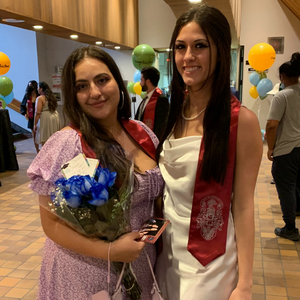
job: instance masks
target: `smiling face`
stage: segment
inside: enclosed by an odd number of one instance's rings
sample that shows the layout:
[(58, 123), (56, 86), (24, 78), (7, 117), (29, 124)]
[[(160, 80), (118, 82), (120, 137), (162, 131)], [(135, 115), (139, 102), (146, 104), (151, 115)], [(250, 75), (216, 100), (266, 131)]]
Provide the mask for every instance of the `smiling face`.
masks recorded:
[[(216, 65), (216, 61), (217, 51), (215, 45), (210, 38), (209, 42), (206, 36), (200, 27), (196, 22), (191, 22), (182, 27), (175, 42), (175, 61), (177, 69), (186, 85), (195, 90), (201, 89), (208, 78), (212, 78)], [(207, 83), (211, 83), (210, 79)]]
[(112, 121), (117, 120), (118, 106), (120, 98), (120, 94), (118, 85), (107, 65), (96, 59), (87, 57), (80, 61), (75, 67), (75, 87), (77, 100), (82, 110), (88, 115), (96, 120), (99, 124), (108, 126)]

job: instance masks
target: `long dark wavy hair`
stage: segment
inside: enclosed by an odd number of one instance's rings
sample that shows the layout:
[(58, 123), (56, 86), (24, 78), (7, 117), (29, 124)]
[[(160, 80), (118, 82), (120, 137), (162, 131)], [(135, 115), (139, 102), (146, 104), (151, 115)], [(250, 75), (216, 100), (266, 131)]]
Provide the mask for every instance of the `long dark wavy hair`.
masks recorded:
[[(170, 43), (171, 52), (170, 57), (171, 88), (170, 109), (167, 126), (164, 134), (157, 149), (157, 153), (156, 158), (159, 159), (159, 154), (162, 150), (162, 146), (166, 138), (181, 124), (182, 120), (181, 114), (183, 102), (185, 95), (186, 86), (180, 74), (177, 69), (175, 61), (175, 43), (181, 29), (190, 22), (195, 22), (199, 25), (206, 36), (209, 44), (209, 49), (211, 49), (211, 42), (215, 44), (217, 52), (217, 60), (211, 87), (211, 97), (207, 105), (204, 117), (203, 123), (205, 150), (201, 175), (201, 179), (208, 181), (212, 179), (218, 182), (224, 182), (228, 160), (228, 151), (230, 127), (231, 111), (230, 69), (231, 67), (231, 36), (229, 23), (223, 14), (217, 9), (203, 4), (195, 6), (186, 12), (177, 20)], [(210, 54), (210, 66), (212, 61)], [(204, 86), (209, 79), (207, 78)]]
[(103, 166), (108, 167), (112, 171), (116, 171), (121, 183), (127, 175), (131, 165), (131, 163), (125, 156), (124, 151), (118, 142), (114, 138), (107, 129), (101, 126), (90, 116), (86, 114), (81, 108), (77, 100), (77, 95), (75, 89), (75, 66), (81, 61), (86, 58), (93, 58), (105, 64), (112, 74), (118, 85), (120, 96), (120, 102), (118, 112), (118, 119), (129, 119), (131, 115), (131, 104), (130, 99), (119, 69), (115, 62), (109, 54), (97, 46), (89, 46), (76, 49), (68, 58), (64, 66), (62, 74), (62, 89), (64, 100), (64, 104), (63, 109), (64, 113), (73, 125), (81, 131), (83, 137), (91, 148), (93, 149)]
[(33, 80), (29, 81), (27, 86), (26, 89), (25, 93), (28, 100), (32, 95), (32, 92), (35, 92), (37, 97), (39, 95), (38, 92), (38, 85), (37, 81)]
[(300, 53), (298, 52), (294, 53), (293, 53), (290, 61), (283, 63), (279, 68), (279, 74), (284, 74), (288, 77), (291, 78), (295, 77), (296, 78), (300, 76)]
[(57, 107), (57, 101), (51, 89), (47, 83), (42, 81), (43, 82), (39, 82), (39, 88), (43, 89), (41, 94), (45, 96), (45, 97), (48, 102), (48, 107), (50, 112), (52, 113), (56, 111)]

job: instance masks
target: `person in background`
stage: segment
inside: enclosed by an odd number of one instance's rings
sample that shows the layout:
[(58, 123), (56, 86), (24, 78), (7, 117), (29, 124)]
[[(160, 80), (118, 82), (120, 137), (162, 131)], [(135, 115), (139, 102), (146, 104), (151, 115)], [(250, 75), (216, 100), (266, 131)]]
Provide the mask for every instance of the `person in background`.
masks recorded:
[[(273, 96), (280, 91), (284, 89), (284, 85), (281, 83), (277, 83), (270, 92), (266, 93), (269, 95), (272, 95)], [(263, 129), (264, 133), (264, 141), (266, 141), (267, 140), (266, 131), (264, 130)], [(270, 184), (275, 184), (275, 182), (274, 177), (270, 182)]]
[(142, 91), (147, 92), (147, 96), (143, 99), (138, 108), (137, 112), (135, 116), (135, 120), (141, 121), (147, 125), (156, 135), (160, 139), (164, 131), (168, 115), (169, 105), (168, 99), (157, 86), (160, 78), (160, 72), (154, 67), (146, 67), (141, 70), (141, 79), (140, 83), (142, 87)]
[(39, 150), (39, 146), (35, 141), (34, 123), (35, 109), (36, 100), (38, 96), (38, 85), (36, 81), (32, 80), (28, 82), (28, 83), (25, 94), (22, 101), (20, 108), (20, 113), (25, 116), (25, 117), (28, 121), (28, 128), (31, 129), (33, 137), (34, 145), (37, 152), (38, 154)]
[(232, 95), (236, 97), (238, 101), (239, 100), (240, 102), (240, 98), (239, 91), (236, 90), (235, 86), (235, 82), (233, 81), (231, 81), (231, 85), (230, 87)]
[(260, 128), (256, 115), (241, 104), (230, 92), (231, 41), (230, 27), (224, 15), (215, 8), (198, 4), (185, 13), (177, 20), (170, 44), (172, 71), (170, 110), (166, 130), (157, 149), (157, 157), (165, 183), (163, 207), (164, 218), (171, 221), (163, 234), (163, 249), (157, 261), (156, 270), (159, 284), (165, 300), (250, 300), (251, 296), (254, 243), (254, 191), (262, 154), (262, 141)]
[(60, 130), (60, 120), (59, 115), (57, 111), (57, 101), (48, 84), (44, 82), (40, 82), (38, 86), (40, 86), (38, 90), (40, 95), (37, 99), (36, 109), (35, 114), (34, 122), (35, 142), (43, 146), (50, 136), (56, 132)]
[(299, 231), (295, 224), (296, 215), (300, 215), (300, 121), (300, 84), (298, 80), (300, 75), (300, 52), (292, 54), (291, 60), (282, 64), (279, 69), (280, 81), (286, 87), (274, 95), (270, 109), (266, 127), (266, 132), (268, 147), (267, 155), (269, 160), (273, 161), (272, 166), (272, 173), (275, 183), (285, 224), (283, 228), (275, 227), (275, 235), (294, 241), (299, 241)]
[[(64, 110), (73, 127), (66, 127), (49, 138), (28, 170), (28, 176), (32, 179), (30, 188), (39, 194), (40, 203), (50, 201), (50, 193), (55, 186), (55, 181), (63, 176), (60, 170), (61, 166), (81, 153), (85, 154), (87, 158), (91, 157), (99, 159), (101, 163), (108, 162), (108, 167), (117, 173), (117, 181), (123, 182), (124, 178), (131, 171), (131, 161), (125, 156), (125, 152), (133, 157), (135, 182), (131, 198), (130, 219), (131, 230), (136, 231), (124, 235), (111, 243), (111, 249), (108, 243), (102, 240), (88, 238), (74, 231), (56, 216), (41, 206), (40, 210), (42, 226), (47, 237), (44, 249), (44, 254), (40, 274), (38, 300), (60, 299), (73, 300), (77, 299), (90, 300), (93, 295), (107, 288), (108, 264), (109, 250), (110, 248), (110, 261), (132, 262), (132, 267), (142, 291), (141, 300), (152, 300), (151, 292), (153, 281), (152, 275), (146, 258), (145, 250), (149, 256), (153, 267), (156, 260), (156, 251), (154, 245), (136, 241), (144, 235), (136, 232), (141, 228), (145, 221), (153, 217), (154, 203), (162, 195), (163, 185), (163, 180), (155, 159), (155, 149), (158, 144), (158, 140), (154, 133), (142, 122), (131, 120), (130, 99), (119, 70), (112, 57), (103, 50), (95, 46), (89, 46), (77, 49), (70, 55), (64, 66), (62, 76), (62, 88), (64, 99)], [(118, 280), (118, 273), (112, 268), (110, 275), (110, 288), (109, 293), (111, 296)], [(122, 300), (127, 299), (124, 288)]]

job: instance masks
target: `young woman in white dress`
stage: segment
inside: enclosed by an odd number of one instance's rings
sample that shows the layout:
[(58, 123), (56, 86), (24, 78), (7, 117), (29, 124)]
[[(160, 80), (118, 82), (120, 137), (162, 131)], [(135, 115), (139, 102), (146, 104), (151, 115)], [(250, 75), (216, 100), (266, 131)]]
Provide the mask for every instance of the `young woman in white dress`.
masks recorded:
[[(172, 73), (170, 111), (166, 131), (158, 148), (157, 157), (165, 183), (165, 190), (163, 199), (164, 209), (164, 217), (172, 221), (163, 234), (163, 249), (157, 261), (156, 273), (165, 300), (251, 300), (253, 254), (254, 250), (254, 191), (262, 153), (262, 142), (260, 128), (257, 118), (253, 112), (244, 107), (231, 95), (230, 87), (231, 45), (230, 26), (222, 13), (214, 8), (202, 5), (192, 8), (181, 16), (176, 23), (171, 42), (171, 64)], [(227, 190), (228, 210), (222, 197), (223, 190)], [(235, 141), (232, 129), (236, 128)], [(205, 142), (205, 151), (200, 148)], [(226, 184), (231, 177), (231, 184)]]

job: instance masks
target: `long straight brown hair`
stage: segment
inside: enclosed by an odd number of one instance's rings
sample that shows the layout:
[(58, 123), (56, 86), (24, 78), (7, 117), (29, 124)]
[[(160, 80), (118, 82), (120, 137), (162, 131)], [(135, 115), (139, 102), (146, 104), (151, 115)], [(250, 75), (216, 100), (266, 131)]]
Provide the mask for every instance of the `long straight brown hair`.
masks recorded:
[(190, 22), (196, 22), (200, 27), (206, 36), (208, 42), (212, 41), (215, 45), (217, 50), (217, 62), (213, 77), (211, 92), (211, 96), (206, 109), (203, 122), (203, 127), (204, 131), (203, 140), (205, 144), (205, 150), (201, 175), (201, 179), (208, 181), (212, 179), (218, 182), (224, 182), (228, 160), (228, 148), (230, 128), (231, 110), (230, 70), (231, 64), (231, 40), (230, 27), (228, 22), (224, 15), (217, 9), (203, 4), (195, 6), (186, 12), (177, 20), (170, 43), (171, 52), (170, 57), (171, 62), (170, 66), (171, 82), (170, 110), (166, 129), (157, 149), (156, 157), (159, 161), (159, 155), (162, 150), (162, 146), (167, 137), (179, 126), (182, 120), (181, 114), (186, 86), (180, 74), (177, 69), (175, 61), (175, 43), (181, 29)]

